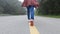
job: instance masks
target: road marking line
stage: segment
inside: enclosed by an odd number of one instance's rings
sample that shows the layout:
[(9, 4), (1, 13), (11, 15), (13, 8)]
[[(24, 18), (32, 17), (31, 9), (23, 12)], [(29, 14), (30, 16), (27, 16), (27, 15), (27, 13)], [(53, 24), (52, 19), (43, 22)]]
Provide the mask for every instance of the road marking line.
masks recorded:
[(29, 23), (30, 33), (31, 34), (39, 34), (39, 32), (35, 26), (30, 26), (30, 25)]

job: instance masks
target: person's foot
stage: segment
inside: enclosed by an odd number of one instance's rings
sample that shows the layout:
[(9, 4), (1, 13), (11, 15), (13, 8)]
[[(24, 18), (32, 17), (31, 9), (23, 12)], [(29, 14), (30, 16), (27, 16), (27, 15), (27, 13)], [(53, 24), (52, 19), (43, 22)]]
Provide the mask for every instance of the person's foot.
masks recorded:
[(32, 21), (30, 21), (30, 26), (34, 26), (34, 22)]

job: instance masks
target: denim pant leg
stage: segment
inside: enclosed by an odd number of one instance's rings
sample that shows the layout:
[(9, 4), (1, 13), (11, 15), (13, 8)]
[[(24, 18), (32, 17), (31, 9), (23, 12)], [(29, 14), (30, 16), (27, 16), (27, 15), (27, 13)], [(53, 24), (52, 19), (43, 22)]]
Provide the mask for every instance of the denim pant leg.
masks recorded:
[(33, 19), (34, 21), (34, 6), (28, 6), (27, 9), (28, 20)]
[(34, 19), (34, 6), (31, 6), (30, 11), (31, 9), (31, 19), (35, 20)]
[(27, 7), (27, 12), (28, 20), (30, 20), (30, 9), (31, 8)]

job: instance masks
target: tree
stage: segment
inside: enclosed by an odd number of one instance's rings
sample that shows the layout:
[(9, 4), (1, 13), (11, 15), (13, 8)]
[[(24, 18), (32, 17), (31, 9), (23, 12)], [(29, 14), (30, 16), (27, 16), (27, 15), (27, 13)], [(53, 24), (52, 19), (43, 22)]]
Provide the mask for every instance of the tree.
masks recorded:
[(1, 10), (0, 12), (4, 13), (5, 14), (25, 14), (25, 9), (21, 7), (21, 2), (20, 2), (17, 0), (0, 0), (0, 5), (3, 9), (5, 11), (2, 12)]
[(39, 11), (37, 12), (41, 12), (39, 13), (46, 15), (44, 14), (49, 15), (49, 14), (54, 15), (60, 15), (60, 0), (42, 0), (40, 1), (41, 5), (39, 8)]

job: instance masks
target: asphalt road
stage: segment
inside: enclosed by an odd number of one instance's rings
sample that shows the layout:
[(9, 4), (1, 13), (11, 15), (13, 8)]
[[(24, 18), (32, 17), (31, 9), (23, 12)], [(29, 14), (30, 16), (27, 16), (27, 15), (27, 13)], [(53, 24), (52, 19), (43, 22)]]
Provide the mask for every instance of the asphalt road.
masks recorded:
[[(27, 16), (25, 15), (21, 15), (17, 16), (0, 16), (0, 34), (30, 34), (29, 24), (28, 23)], [(35, 22), (34, 20), (35, 24), (35, 25), (40, 34), (60, 34), (60, 18), (56, 19), (57, 18), (51, 18), (38, 16), (35, 16)]]
[(35, 24), (40, 33), (41, 34), (60, 34), (60, 18), (52, 18), (44, 17), (40, 17), (36, 16), (35, 19)]

